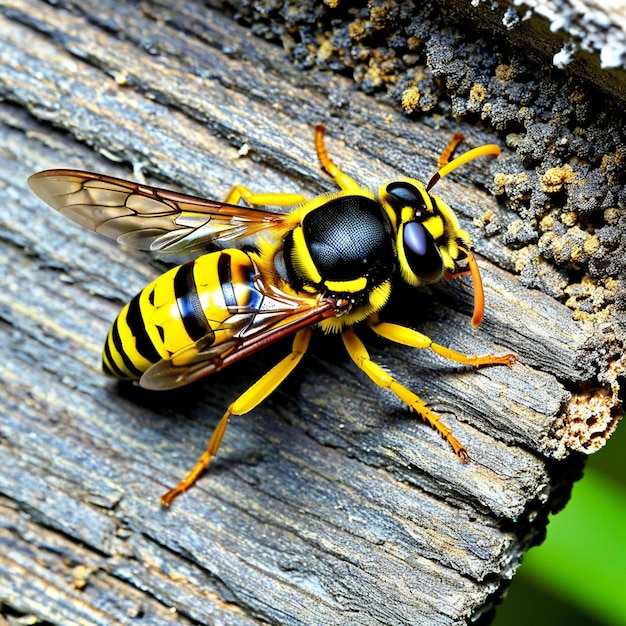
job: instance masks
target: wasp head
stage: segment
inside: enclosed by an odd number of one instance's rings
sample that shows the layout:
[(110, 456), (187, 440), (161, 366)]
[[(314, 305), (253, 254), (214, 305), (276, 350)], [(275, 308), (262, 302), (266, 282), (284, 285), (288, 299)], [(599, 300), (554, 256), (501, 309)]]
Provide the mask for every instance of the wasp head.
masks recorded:
[(470, 245), (470, 238), (467, 232), (462, 229), (452, 210), (439, 198), (428, 193), (423, 184), (416, 180), (406, 179), (384, 185), (380, 191), (380, 200), (392, 223), (396, 234), (396, 247), (401, 274), (406, 282), (416, 286), (437, 281), (442, 278), (444, 272), (454, 273), (458, 271), (457, 261), (467, 258)]

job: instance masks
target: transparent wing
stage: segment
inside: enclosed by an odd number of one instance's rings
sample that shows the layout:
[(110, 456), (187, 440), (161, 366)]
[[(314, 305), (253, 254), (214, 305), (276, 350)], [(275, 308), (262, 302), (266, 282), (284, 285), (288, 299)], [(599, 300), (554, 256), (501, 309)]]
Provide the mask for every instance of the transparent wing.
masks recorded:
[(249, 237), (268, 229), (282, 230), (286, 219), (284, 214), (212, 201), (90, 172), (75, 170), (48, 170), (32, 175), (28, 181), (31, 189), (45, 202), (75, 222), (104, 236), (136, 249), (167, 255), (205, 251), (208, 243), (221, 244)]
[[(238, 327), (237, 312), (225, 324), (236, 328), (231, 339), (223, 341), (216, 345), (211, 344), (212, 337), (203, 338), (176, 353), (169, 359), (163, 359), (152, 366), (144, 373), (139, 382), (142, 387), (154, 390), (168, 390), (188, 384), (217, 371), (305, 327), (311, 326), (326, 318), (343, 314), (349, 305), (346, 301), (339, 302), (334, 299), (325, 299), (317, 302), (290, 297), (291, 306), (256, 313), (252, 324), (245, 324), (245, 328)], [(285, 299), (285, 294), (281, 294), (281, 300)]]

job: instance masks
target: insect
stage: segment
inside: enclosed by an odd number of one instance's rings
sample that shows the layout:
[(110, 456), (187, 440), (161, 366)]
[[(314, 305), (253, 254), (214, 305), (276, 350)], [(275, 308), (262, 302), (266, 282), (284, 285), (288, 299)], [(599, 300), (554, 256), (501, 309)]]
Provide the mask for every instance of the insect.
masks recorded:
[[(119, 378), (134, 380), (147, 389), (164, 390), (182, 386), (217, 371), (284, 337), (293, 336), (292, 350), (230, 405), (216, 427), (204, 453), (186, 476), (160, 499), (167, 506), (195, 482), (217, 452), (231, 416), (246, 414), (270, 395), (299, 363), (310, 342), (313, 326), (327, 333), (339, 333), (350, 357), (377, 385), (389, 389), (446, 439), (459, 459), (466, 462), (470, 456), (452, 432), (422, 400), (374, 362), (353, 327), (365, 321), (377, 335), (406, 346), (429, 349), (450, 360), (474, 367), (515, 363), (514, 354), (469, 356), (438, 344), (416, 330), (381, 320), (378, 313), (390, 298), (394, 281), (401, 279), (415, 287), (470, 272), (474, 285), (473, 327), (483, 318), (484, 298), (478, 265), (470, 249), (470, 238), (448, 205), (429, 192), (439, 179), (473, 158), (500, 154), (497, 145), (484, 145), (448, 161), (461, 136), (456, 136), (442, 154), (438, 170), (427, 185), (408, 177), (383, 185), (376, 196), (338, 168), (328, 155), (324, 142), (325, 126), (315, 126), (315, 146), (322, 169), (333, 178), (340, 189), (308, 200), (301, 194), (255, 193), (241, 184), (233, 187), (224, 202), (216, 202), (88, 172), (71, 170), (49, 170), (32, 175), (28, 183), (38, 196), (71, 220), (129, 247), (149, 251), (163, 259), (191, 253), (195, 258), (164, 273), (141, 291), (123, 308), (109, 331), (103, 353), (103, 371)], [(291, 212), (268, 211), (261, 206), (293, 206)]]

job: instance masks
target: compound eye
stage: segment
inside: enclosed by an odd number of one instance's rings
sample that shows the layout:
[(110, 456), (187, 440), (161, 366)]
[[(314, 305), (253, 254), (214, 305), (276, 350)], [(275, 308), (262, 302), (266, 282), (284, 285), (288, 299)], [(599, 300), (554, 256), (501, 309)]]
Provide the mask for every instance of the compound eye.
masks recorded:
[(419, 279), (427, 282), (431, 282), (439, 280), (443, 274), (444, 267), (441, 255), (434, 239), (427, 229), (421, 223), (412, 221), (405, 224), (403, 228), (403, 240), (405, 256), (411, 270)]
[(403, 182), (395, 182), (389, 184), (386, 189), (389, 194), (395, 199), (408, 205), (412, 205), (416, 203), (420, 194), (412, 184)]
[(415, 186), (407, 182), (398, 181), (387, 185), (386, 190), (390, 200), (394, 203), (397, 210), (407, 206), (414, 208), (416, 212), (416, 216), (419, 216), (426, 207), (422, 195)]

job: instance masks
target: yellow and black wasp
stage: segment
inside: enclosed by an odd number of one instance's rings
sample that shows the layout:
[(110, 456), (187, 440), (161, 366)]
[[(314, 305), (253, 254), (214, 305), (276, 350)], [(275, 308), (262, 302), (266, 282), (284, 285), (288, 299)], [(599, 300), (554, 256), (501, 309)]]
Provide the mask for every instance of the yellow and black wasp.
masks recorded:
[[(388, 302), (396, 277), (415, 287), (470, 272), (474, 283), (474, 327), (480, 323), (485, 305), (478, 266), (470, 249), (470, 238), (446, 203), (429, 192), (437, 181), (457, 167), (480, 156), (500, 154), (498, 146), (489, 144), (476, 148), (449, 162), (450, 155), (461, 137), (456, 136), (441, 156), (439, 169), (427, 185), (408, 177), (382, 186), (377, 197), (340, 170), (329, 157), (324, 144), (325, 126), (315, 127), (315, 144), (320, 164), (341, 189), (308, 200), (300, 194), (254, 193), (240, 184), (234, 187), (223, 202), (211, 201), (89, 172), (70, 170), (49, 170), (30, 176), (29, 185), (40, 198), (75, 222), (131, 248), (150, 251), (161, 258), (192, 253), (198, 258), (173, 268), (154, 280), (127, 304), (112, 325), (103, 350), (103, 371), (118, 378), (134, 380), (147, 389), (164, 390), (182, 386), (221, 369), (279, 339), (293, 335), (292, 350), (230, 405), (210, 438), (207, 449), (184, 479), (161, 498), (165, 506), (190, 487), (217, 453), (231, 415), (244, 415), (269, 396), (298, 364), (309, 344), (314, 326), (328, 333), (339, 333), (351, 358), (375, 383), (393, 392), (447, 440), (462, 461), (470, 459), (465, 448), (421, 399), (373, 362), (352, 326), (364, 320), (378, 335), (407, 346), (429, 349), (450, 360), (475, 367), (515, 362), (514, 355), (468, 356), (438, 344), (416, 330), (379, 320), (379, 310)], [(267, 211), (259, 206), (294, 206), (290, 213)]]

